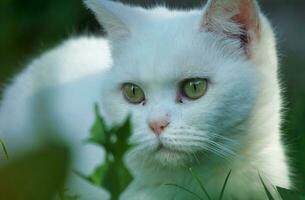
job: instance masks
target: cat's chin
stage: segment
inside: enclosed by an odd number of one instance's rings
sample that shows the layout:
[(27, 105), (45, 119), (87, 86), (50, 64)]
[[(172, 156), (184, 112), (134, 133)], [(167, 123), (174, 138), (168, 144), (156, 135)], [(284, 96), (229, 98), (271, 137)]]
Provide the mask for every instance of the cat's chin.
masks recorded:
[(173, 167), (180, 166), (184, 166), (192, 160), (190, 157), (190, 155), (185, 152), (173, 149), (168, 148), (161, 146), (163, 147), (158, 147), (152, 154), (153, 160), (155, 163), (165, 167), (166, 166)]
[(157, 145), (150, 149), (150, 151), (142, 152), (137, 149), (134, 151), (129, 152), (129, 153), (126, 158), (129, 168), (145, 169), (152, 168), (159, 168), (157, 167), (165, 168), (163, 167), (173, 168), (191, 166), (194, 162), (196, 160), (198, 163), (198, 159), (196, 156), (196, 159), (194, 157), (192, 153), (167, 147), (159, 144), (155, 144)]

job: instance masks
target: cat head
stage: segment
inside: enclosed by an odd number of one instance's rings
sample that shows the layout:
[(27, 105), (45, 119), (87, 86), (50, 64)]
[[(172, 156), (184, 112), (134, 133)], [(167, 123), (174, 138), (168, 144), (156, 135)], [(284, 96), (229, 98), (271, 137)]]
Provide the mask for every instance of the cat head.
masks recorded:
[(257, 3), (253, 0), (211, 0), (201, 9), (184, 11), (180, 10), (176, 11), (161, 7), (149, 9), (125, 5), (121, 3), (104, 0), (87, 0), (86, 5), (93, 10), (100, 22), (105, 28), (111, 43), (113, 58), (113, 66), (105, 78), (103, 88), (101, 100), (101, 106), (106, 119), (112, 123), (120, 123), (131, 113), (134, 132), (130, 140), (135, 146), (129, 157), (143, 162), (150, 161), (164, 165), (179, 165), (191, 162), (200, 154), (206, 152), (211, 152), (221, 158), (234, 155), (237, 146), (242, 145), (242, 138), (245, 134), (243, 128), (252, 111), (261, 86), (259, 79), (261, 66), (257, 50), (264, 36), (262, 30), (263, 18), (260, 13)]

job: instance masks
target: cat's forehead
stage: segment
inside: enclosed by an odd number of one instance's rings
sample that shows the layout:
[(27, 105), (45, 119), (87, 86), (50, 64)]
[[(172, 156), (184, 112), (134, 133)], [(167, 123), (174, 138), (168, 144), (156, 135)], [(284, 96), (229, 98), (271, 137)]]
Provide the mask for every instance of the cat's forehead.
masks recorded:
[(227, 57), (222, 53), (223, 49), (212, 43), (213, 37), (205, 36), (200, 36), (202, 39), (194, 38), (188, 41), (175, 38), (171, 38), (165, 41), (160, 40), (156, 40), (140, 44), (139, 42), (137, 46), (131, 47), (114, 60), (114, 70), (121, 78), (119, 79), (126, 81), (151, 82), (180, 81), (183, 79), (197, 77), (208, 77), (215, 72), (221, 67), (225, 67), (226, 63), (234, 62), (234, 58)]
[(208, 76), (215, 71), (221, 65), (231, 58), (227, 55), (229, 51), (225, 48), (234, 48), (238, 49), (239, 47), (234, 47), (234, 42), (226, 45), (221, 38), (211, 33), (200, 31), (200, 18), (201, 14), (198, 12), (193, 12), (188, 14), (183, 14), (173, 17), (169, 17), (162, 20), (148, 20), (146, 24), (140, 29), (132, 34), (127, 40), (122, 42), (122, 45), (115, 47), (120, 49), (118, 55), (114, 55), (114, 67), (121, 77), (122, 80), (126, 80), (142, 82), (174, 81), (178, 81), (185, 78), (194, 77), (203, 77)]

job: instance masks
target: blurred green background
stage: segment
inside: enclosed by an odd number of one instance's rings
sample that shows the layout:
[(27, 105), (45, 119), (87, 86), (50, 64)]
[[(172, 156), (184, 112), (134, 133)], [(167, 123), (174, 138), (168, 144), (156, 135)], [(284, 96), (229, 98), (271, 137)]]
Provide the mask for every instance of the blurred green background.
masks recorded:
[[(85, 8), (80, 0), (51, 0), (47, 1), (37, 0), (0, 0), (0, 88), (3, 88), (5, 84), (29, 62), (36, 56), (67, 38), (73, 36), (85, 34), (102, 34), (101, 29), (95, 19)], [(299, 0), (261, 0), (260, 3), (263, 11), (271, 20), (276, 30), (278, 38), (280, 52), (279, 53), (281, 59), (280, 74), (285, 91), (284, 93), (286, 106), (283, 126), (284, 134), (283, 138), (288, 145), (292, 165), (295, 170), (295, 182), (299, 189), (305, 190), (305, 55), (305, 1)], [(206, 2), (203, 0), (128, 0), (127, 2), (144, 6), (150, 6), (160, 2), (165, 3), (170, 7), (185, 8), (194, 7)]]

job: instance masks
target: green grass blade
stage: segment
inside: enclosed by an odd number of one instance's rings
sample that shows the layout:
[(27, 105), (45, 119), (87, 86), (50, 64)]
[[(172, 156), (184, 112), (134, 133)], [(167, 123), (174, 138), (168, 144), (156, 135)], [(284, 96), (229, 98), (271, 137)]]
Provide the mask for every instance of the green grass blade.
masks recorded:
[(305, 200), (305, 196), (302, 197), (301, 194), (296, 191), (290, 190), (284, 188), (278, 187), (276, 187), (277, 190), (279, 194), (283, 200)]
[(200, 196), (186, 188), (178, 185), (176, 184), (166, 184), (164, 185), (176, 187), (182, 190), (183, 190), (188, 193), (192, 195), (198, 199), (203, 200), (204, 200), (204, 199), (200, 197)]
[(227, 184), (232, 171), (231, 169), (227, 176), (223, 185), (220, 196), (219, 195), (219, 200), (222, 200), (223, 198), (223, 197)]
[(73, 173), (77, 176), (91, 183), (91, 182), (90, 178), (85, 175), (81, 172), (76, 170), (72, 170)]
[(198, 183), (200, 186), (202, 190), (205, 194), (208, 199), (208, 200), (212, 200), (209, 194), (203, 185), (197, 174), (196, 174), (191, 168), (189, 169), (192, 175)]
[(5, 144), (0, 138), (0, 143), (1, 145), (6, 158), (7, 159), (9, 159), (9, 157), (7, 149)]
[(260, 174), (259, 175), (260, 181), (262, 182), (264, 189), (269, 200), (274, 200), (274, 199), (271, 194), (264, 182)]

